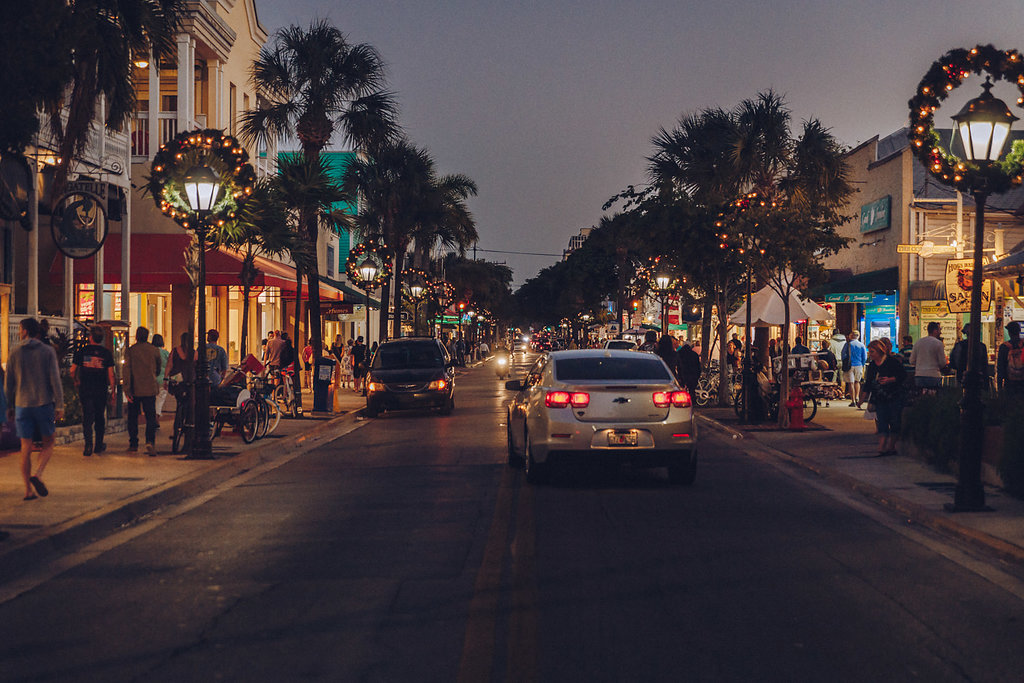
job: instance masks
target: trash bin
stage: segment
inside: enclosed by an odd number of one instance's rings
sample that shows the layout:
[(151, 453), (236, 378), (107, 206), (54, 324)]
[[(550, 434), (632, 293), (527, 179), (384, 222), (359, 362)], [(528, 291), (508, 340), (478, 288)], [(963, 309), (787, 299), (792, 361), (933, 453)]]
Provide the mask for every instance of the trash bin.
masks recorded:
[(334, 358), (330, 356), (323, 356), (316, 359), (314, 366), (313, 387), (313, 412), (326, 412), (330, 411), (329, 398), (329, 393), (330, 385), (332, 381), (336, 362)]

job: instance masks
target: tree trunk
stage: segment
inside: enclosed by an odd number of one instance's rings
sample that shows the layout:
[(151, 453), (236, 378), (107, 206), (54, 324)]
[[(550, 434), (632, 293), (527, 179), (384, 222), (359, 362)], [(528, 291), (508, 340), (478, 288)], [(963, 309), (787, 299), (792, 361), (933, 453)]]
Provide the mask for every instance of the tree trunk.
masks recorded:
[(790, 316), (789, 297), (790, 291), (787, 289), (783, 298), (784, 306), (784, 321), (782, 337), (782, 347), (781, 351), (782, 363), (779, 380), (780, 391), (779, 404), (779, 417), (778, 422), (779, 426), (785, 428), (789, 426), (789, 415), (785, 405), (789, 398), (790, 376), (788, 369), (789, 347), (789, 334)]
[[(382, 341), (388, 338), (388, 315), (389, 301), (391, 294), (390, 280), (385, 280), (381, 286), (380, 304), (379, 329), (378, 341)], [(366, 344), (369, 346), (369, 339)]]
[(294, 323), (293, 327), (295, 340), (294, 344), (297, 348), (300, 331), (302, 300), (302, 292), (303, 270), (296, 264), (296, 291), (295, 300)]
[(402, 295), (402, 271), (404, 267), (405, 257), (405, 246), (396, 249), (395, 256), (395, 264), (393, 280), (394, 284), (394, 311), (393, 330), (395, 339), (402, 336), (401, 331)]
[(707, 367), (709, 362), (712, 346), (712, 319), (713, 301), (709, 295), (704, 302), (702, 315), (700, 340), (701, 346), (701, 363), (702, 367)]
[(719, 328), (718, 332), (719, 344), (719, 382), (718, 405), (722, 407), (728, 407), (729, 389), (729, 368), (727, 358), (727, 346), (725, 342), (728, 331), (728, 321), (726, 296), (723, 293), (719, 298), (718, 306), (719, 310)]
[(246, 357), (248, 350), (247, 346), (248, 336), (248, 320), (250, 308), (250, 299), (251, 289), (255, 279), (255, 269), (253, 263), (253, 251), (250, 245), (247, 249), (240, 275), (243, 291), (243, 305), (241, 325), (240, 354), (240, 358), (243, 362)]

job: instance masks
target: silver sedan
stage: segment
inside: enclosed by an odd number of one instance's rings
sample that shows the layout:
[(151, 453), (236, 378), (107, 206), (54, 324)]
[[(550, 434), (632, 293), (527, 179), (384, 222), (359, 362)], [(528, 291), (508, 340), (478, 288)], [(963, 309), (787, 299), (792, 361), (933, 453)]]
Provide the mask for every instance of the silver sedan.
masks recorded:
[(551, 352), (538, 359), (524, 379), (506, 382), (506, 388), (517, 392), (508, 409), (507, 432), (509, 465), (523, 465), (530, 483), (543, 482), (553, 461), (567, 460), (627, 462), (643, 467), (667, 467), (672, 483), (690, 484), (696, 479), (697, 435), (690, 394), (678, 384), (663, 359), (653, 354), (605, 349)]

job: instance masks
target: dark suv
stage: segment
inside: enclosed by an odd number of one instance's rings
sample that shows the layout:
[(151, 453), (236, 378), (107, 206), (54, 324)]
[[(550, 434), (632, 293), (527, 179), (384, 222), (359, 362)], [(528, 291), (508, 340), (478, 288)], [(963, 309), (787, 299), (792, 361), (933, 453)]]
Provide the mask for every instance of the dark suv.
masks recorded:
[(367, 379), (367, 400), (365, 416), (376, 417), (382, 410), (438, 407), (442, 414), (450, 414), (454, 408), (454, 365), (443, 345), (435, 338), (401, 338), (383, 342), (372, 357)]

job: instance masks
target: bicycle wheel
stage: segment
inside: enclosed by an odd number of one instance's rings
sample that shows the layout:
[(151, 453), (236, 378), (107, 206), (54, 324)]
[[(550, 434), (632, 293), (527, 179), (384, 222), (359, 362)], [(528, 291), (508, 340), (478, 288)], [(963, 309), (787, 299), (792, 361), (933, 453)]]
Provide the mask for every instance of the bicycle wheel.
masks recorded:
[(803, 399), (803, 419), (805, 423), (813, 420), (817, 410), (818, 405), (817, 400), (813, 395), (805, 395)]
[(247, 444), (252, 443), (256, 438), (259, 420), (256, 403), (253, 399), (248, 399), (242, 405), (239, 411), (238, 423), (243, 441)]
[(279, 409), (282, 413), (286, 413), (289, 409), (288, 392), (286, 387), (282, 384), (275, 388), (273, 394), (273, 400), (278, 405)]
[(277, 403), (269, 397), (264, 397), (264, 402), (266, 405), (268, 413), (268, 426), (265, 434), (270, 434), (276, 429), (280, 422), (282, 415), (281, 409)]
[(252, 400), (256, 408), (258, 420), (256, 438), (261, 440), (266, 434), (269, 427), (269, 410), (267, 402), (262, 396), (258, 396)]

